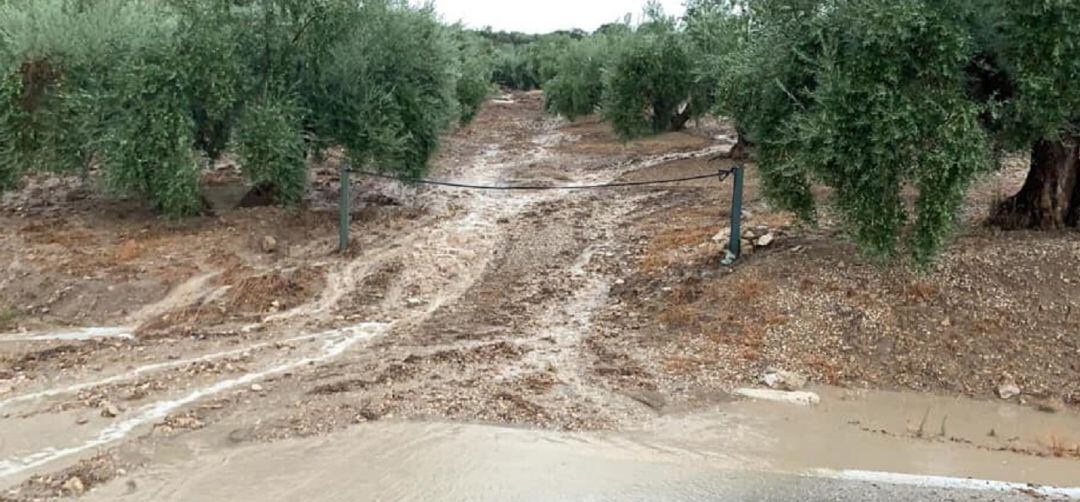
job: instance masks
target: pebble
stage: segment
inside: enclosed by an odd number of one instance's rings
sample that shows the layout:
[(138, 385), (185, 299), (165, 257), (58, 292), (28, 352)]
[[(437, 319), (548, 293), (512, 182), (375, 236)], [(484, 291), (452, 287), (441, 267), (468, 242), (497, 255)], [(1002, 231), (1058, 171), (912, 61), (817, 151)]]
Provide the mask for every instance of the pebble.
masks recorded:
[(75, 476), (69, 479), (62, 485), (62, 489), (69, 494), (77, 496), (81, 495), (85, 493), (85, 485), (79, 477)]
[(724, 228), (719, 232), (715, 235), (714, 235), (712, 239), (714, 242), (723, 244), (729, 241), (731, 234), (731, 228)]
[(753, 254), (754, 250), (753, 242), (746, 239), (742, 239), (740, 246), (742, 253), (748, 255)]
[(251, 390), (254, 392), (261, 392), (265, 389), (259, 384), (254, 384), (252, 385), (251, 386)]
[(1050, 398), (1039, 402), (1035, 405), (1038, 411), (1046, 413), (1058, 413), (1066, 409), (1064, 401), (1058, 398)]
[(115, 405), (107, 401), (102, 403), (101, 409), (102, 407), (101, 415), (106, 418), (113, 418), (118, 416), (121, 414), (121, 410)]
[(1021, 390), (1017, 384), (1011, 380), (1001, 384), (998, 388), (998, 394), (1001, 399), (1008, 400), (1021, 394)]
[(264, 253), (270, 254), (276, 252), (278, 247), (278, 243), (277, 239), (272, 236), (265, 236), (261, 242), (261, 248)]
[(770, 401), (787, 404), (806, 406), (814, 406), (820, 403), (820, 396), (814, 392), (798, 391), (793, 392), (767, 389), (758, 389), (743, 388), (735, 390), (735, 394), (750, 399)]
[(771, 370), (762, 375), (762, 382), (770, 388), (787, 391), (795, 391), (803, 389), (808, 383), (807, 377), (798, 373), (780, 370)]
[(770, 232), (758, 238), (755, 243), (759, 247), (767, 247), (775, 242), (775, 235)]

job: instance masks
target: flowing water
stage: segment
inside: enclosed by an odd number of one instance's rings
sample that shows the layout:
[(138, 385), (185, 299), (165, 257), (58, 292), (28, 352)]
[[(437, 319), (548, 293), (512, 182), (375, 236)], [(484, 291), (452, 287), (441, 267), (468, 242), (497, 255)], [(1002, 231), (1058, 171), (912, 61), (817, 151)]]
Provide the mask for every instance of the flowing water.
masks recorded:
[(127, 327), (106, 328), (96, 327), (74, 329), (66, 331), (33, 333), (19, 333), (0, 335), (0, 342), (63, 341), (86, 341), (111, 338), (122, 339), (134, 339), (133, 328)]
[[(316, 354), (280, 362), (260, 370), (246, 373), (238, 377), (219, 381), (205, 387), (193, 389), (180, 396), (147, 404), (129, 416), (104, 428), (85, 438), (61, 438), (62, 434), (48, 434), (45, 438), (50, 445), (30, 452), (18, 452), (5, 458), (0, 458), (0, 479), (18, 475), (49, 463), (105, 446), (123, 439), (139, 428), (164, 418), (173, 411), (214, 395), (307, 365), (323, 362), (336, 357), (360, 342), (371, 338), (386, 330), (385, 324), (368, 323), (303, 338), (324, 342)], [(0, 403), (6, 405), (18, 401), (28, 400), (72, 391), (77, 386), (16, 398)], [(115, 376), (112, 380), (119, 380), (139, 373), (138, 369), (128, 374)], [(8, 446), (2, 449), (5, 454), (21, 448)], [(47, 427), (54, 424), (43, 421), (42, 426)], [(58, 445), (57, 440), (69, 444)], [(182, 364), (181, 361), (167, 364)]]
[[(1080, 417), (1070, 412), (1049, 414), (1008, 404), (891, 393), (856, 393), (820, 388), (822, 405), (805, 407), (750, 401), (731, 402), (705, 413), (663, 416), (637, 430), (619, 432), (567, 433), (460, 424), (393, 422), (366, 424), (326, 438), (289, 440), (272, 444), (235, 447), (222, 437), (225, 431), (204, 431), (191, 437), (184, 447), (159, 451), (152, 460), (155, 467), (126, 484), (114, 483), (96, 491), (90, 500), (229, 501), (464, 500), (735, 500), (788, 499), (806, 489), (807, 499), (849, 500), (840, 494), (854, 491), (851, 500), (871, 500), (859, 491), (871, 486), (892, 486), (885, 499), (916, 500), (963, 492), (968, 500), (1010, 500), (1023, 492), (1059, 499), (1080, 498), (1080, 468), (1080, 461), (1058, 458), (1044, 458), (991, 449), (997, 440), (1020, 445), (1042, 434), (1079, 432)], [(998, 440), (986, 436), (993, 429)]]

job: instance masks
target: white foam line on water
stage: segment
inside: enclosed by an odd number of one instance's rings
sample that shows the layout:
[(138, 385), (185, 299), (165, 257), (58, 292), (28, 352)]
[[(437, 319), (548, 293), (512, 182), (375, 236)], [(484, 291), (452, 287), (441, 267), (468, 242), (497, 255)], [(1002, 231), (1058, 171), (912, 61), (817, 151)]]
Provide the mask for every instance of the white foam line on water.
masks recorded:
[(1008, 482), (967, 478), (904, 474), (898, 473), (858, 470), (815, 469), (806, 473), (808, 476), (829, 479), (877, 483), (928, 488), (980, 491), (1005, 492), (1014, 492), (1021, 491), (1046, 497), (1061, 497), (1080, 501), (1080, 487), (1050, 487)]
[(321, 333), (280, 340), (259, 343), (238, 349), (210, 354), (193, 358), (145, 365), (124, 373), (93, 381), (75, 384), (65, 387), (36, 392), (7, 399), (0, 401), (0, 410), (13, 404), (61, 395), (73, 394), (83, 390), (135, 379), (143, 375), (193, 364), (210, 361), (241, 354), (276, 344), (301, 342), (326, 337), (327, 333)]
[(0, 478), (15, 475), (59, 459), (85, 452), (122, 439), (139, 427), (154, 421), (162, 419), (175, 410), (204, 398), (302, 366), (326, 361), (340, 355), (355, 344), (384, 332), (388, 325), (380, 323), (367, 323), (356, 326), (311, 336), (318, 338), (327, 338), (320, 355), (301, 359), (271, 367), (259, 372), (247, 374), (237, 378), (221, 381), (209, 386), (193, 391), (178, 399), (152, 403), (141, 408), (131, 417), (114, 423), (100, 432), (97, 436), (79, 445), (62, 449), (50, 448), (22, 457), (8, 459), (0, 461)]
[(80, 328), (72, 331), (31, 333), (20, 334), (16, 333), (0, 335), (0, 342), (48, 341), (84, 341), (107, 338), (134, 339), (133, 329), (129, 327), (120, 327), (110, 328), (91, 327), (87, 328)]

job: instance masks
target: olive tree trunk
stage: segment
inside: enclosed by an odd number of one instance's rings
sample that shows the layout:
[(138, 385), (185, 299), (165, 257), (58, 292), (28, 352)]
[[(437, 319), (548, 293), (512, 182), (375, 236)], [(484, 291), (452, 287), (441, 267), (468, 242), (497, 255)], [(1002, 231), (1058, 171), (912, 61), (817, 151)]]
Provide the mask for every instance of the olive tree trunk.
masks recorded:
[(1018, 193), (1001, 204), (992, 218), (992, 222), (1006, 229), (1057, 229), (1077, 225), (1080, 215), (1080, 141), (1075, 137), (1063, 142), (1042, 141), (1033, 146), (1030, 170), (1025, 184)]
[(669, 130), (672, 131), (682, 131), (686, 126), (692, 117), (692, 107), (688, 104), (684, 104), (682, 110), (675, 114), (671, 119)]

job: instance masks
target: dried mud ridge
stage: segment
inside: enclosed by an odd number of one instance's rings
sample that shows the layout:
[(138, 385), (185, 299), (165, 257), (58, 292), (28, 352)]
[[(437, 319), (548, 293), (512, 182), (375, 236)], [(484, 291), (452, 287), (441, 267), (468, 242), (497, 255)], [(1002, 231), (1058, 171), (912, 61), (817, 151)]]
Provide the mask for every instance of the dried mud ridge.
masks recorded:
[[(653, 190), (517, 193), (403, 187), (385, 182), (360, 181), (354, 247), (346, 258), (333, 256), (334, 165), (316, 166), (312, 193), (305, 210), (243, 209), (170, 227), (119, 202), (106, 204), (80, 188), (63, 202), (31, 208), (40, 179), (0, 206), (4, 226), (20, 230), (0, 239), (0, 250), (13, 265), (0, 279), (0, 289), (18, 312), (2, 322), (49, 335), (59, 325), (132, 326), (89, 339), (0, 342), (0, 427), (34, 439), (0, 445), (0, 478), (13, 486), (0, 501), (77, 494), (148, 461), (139, 453), (198, 430), (222, 431), (230, 444), (329, 433), (359, 422), (395, 418), (431, 418), (580, 430), (622, 428), (654, 417), (728, 401), (732, 387), (757, 382), (763, 372), (776, 366), (806, 374), (816, 383), (943, 391), (989, 397), (1006, 380), (1022, 389), (1021, 397), (1054, 411), (1079, 405), (1080, 359), (1075, 321), (1068, 314), (1080, 280), (1054, 265), (1080, 257), (1080, 240), (1074, 235), (1047, 237), (1019, 250), (1006, 246), (1010, 239), (974, 229), (927, 279), (866, 265), (837, 239), (827, 220), (820, 231), (793, 227), (789, 216), (767, 211), (750, 179), (748, 213), (752, 238), (773, 237), (734, 270), (717, 265), (722, 245), (711, 238), (725, 226), (731, 189), (712, 181), (693, 181)], [(717, 124), (624, 145), (594, 119), (566, 125), (544, 115), (538, 94), (521, 94), (489, 104), (475, 123), (449, 137), (437, 162), (438, 177), (482, 184), (591, 183), (708, 174), (720, 167), (705, 160), (731, 147)], [(1019, 445), (1026, 453), (1069, 456), (1076, 438), (1061, 437), (1053, 448)], [(1034, 264), (1029, 278), (992, 265), (998, 260)]]

